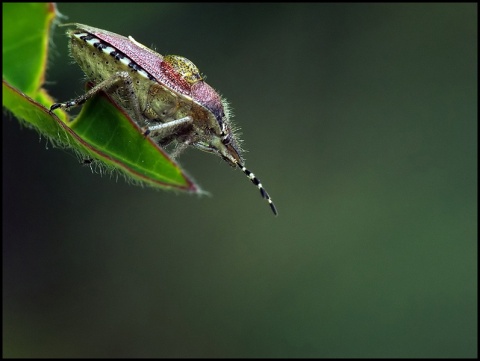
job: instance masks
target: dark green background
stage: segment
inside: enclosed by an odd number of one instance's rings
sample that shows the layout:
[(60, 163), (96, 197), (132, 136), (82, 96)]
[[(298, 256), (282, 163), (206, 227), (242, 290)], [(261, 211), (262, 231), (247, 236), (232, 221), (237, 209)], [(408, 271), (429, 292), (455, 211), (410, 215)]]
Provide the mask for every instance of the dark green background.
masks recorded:
[[(3, 356), (49, 357), (476, 357), (477, 351), (477, 4), (388, 5), (314, 4), (159, 5), (137, 4), (60, 4), (59, 9), (68, 19), (130, 36), (164, 54), (180, 54), (192, 60), (207, 77), (207, 81), (231, 102), (245, 142), (247, 165), (260, 178), (281, 212), (276, 219), (245, 176), (214, 156), (191, 149), (181, 157), (181, 164), (213, 197), (197, 197), (129, 186), (120, 178), (94, 175), (68, 151), (58, 150), (10, 117), (3, 121)], [(83, 74), (67, 55), (67, 41), (62, 28), (55, 29), (46, 86), (58, 100), (67, 100), (83, 92)]]

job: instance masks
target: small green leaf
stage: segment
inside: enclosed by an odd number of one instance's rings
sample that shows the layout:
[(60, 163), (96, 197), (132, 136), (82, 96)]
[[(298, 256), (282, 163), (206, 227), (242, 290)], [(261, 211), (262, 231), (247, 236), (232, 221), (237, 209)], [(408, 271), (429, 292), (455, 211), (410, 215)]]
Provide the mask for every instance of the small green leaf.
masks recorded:
[(69, 148), (86, 158), (94, 158), (109, 169), (115, 169), (124, 173), (129, 178), (147, 185), (169, 189), (177, 189), (192, 192), (200, 192), (199, 188), (160, 147), (149, 138), (145, 138), (136, 124), (103, 93), (99, 94), (86, 103), (78, 117), (72, 123), (64, 110), (56, 110), (54, 115), (47, 110), (54, 102), (50, 96), (42, 87), (44, 80), (50, 26), (56, 15), (56, 6), (52, 3), (25, 4), (21, 3), (3, 3), (2, 7), (3, 13), (3, 66), (2, 97), (3, 105), (16, 116), (48, 138), (56, 145)]
[(193, 183), (187, 179), (181, 171), (162, 149), (151, 138), (143, 136), (142, 132), (136, 123), (132, 120), (115, 105), (105, 93), (100, 93), (84, 105), (80, 114), (71, 125), (71, 129), (78, 135), (90, 152), (100, 152), (105, 155), (104, 160), (107, 164), (126, 168), (134, 178), (154, 185), (173, 186), (178, 188), (195, 189)]

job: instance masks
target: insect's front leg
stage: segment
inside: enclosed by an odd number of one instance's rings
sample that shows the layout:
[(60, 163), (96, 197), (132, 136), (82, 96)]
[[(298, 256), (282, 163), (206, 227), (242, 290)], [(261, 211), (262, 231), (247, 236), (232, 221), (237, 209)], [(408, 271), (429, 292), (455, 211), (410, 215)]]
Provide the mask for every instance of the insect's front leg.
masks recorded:
[(129, 106), (132, 110), (137, 122), (145, 123), (140, 111), (138, 99), (134, 89), (132, 79), (127, 71), (120, 71), (96, 85), (84, 94), (74, 99), (64, 103), (55, 103), (50, 108), (50, 112), (52, 112), (56, 109), (61, 108), (66, 110), (81, 105), (96, 94), (101, 91), (108, 93), (116, 87), (125, 89), (124, 96), (126, 96), (129, 103)]

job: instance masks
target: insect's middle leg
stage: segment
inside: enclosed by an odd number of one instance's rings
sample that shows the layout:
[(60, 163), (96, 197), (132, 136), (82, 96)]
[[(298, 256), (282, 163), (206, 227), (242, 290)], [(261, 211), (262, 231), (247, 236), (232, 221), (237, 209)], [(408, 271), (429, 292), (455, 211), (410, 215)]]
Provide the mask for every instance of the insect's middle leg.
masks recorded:
[(144, 135), (149, 135), (153, 138), (162, 140), (167, 138), (189, 125), (193, 123), (193, 118), (189, 116), (186, 117), (167, 122), (163, 123), (150, 124), (142, 128), (144, 132)]
[(129, 103), (129, 106), (132, 110), (136, 118), (136, 122), (144, 122), (140, 111), (138, 99), (134, 89), (132, 79), (126, 70), (114, 74), (110, 77), (104, 80), (82, 95), (74, 99), (64, 103), (55, 103), (49, 108), (52, 113), (55, 109), (60, 108), (67, 110), (73, 107), (81, 105), (100, 91), (104, 91), (108, 93), (108, 91), (116, 87), (124, 87), (125, 91), (123, 95), (126, 96)]

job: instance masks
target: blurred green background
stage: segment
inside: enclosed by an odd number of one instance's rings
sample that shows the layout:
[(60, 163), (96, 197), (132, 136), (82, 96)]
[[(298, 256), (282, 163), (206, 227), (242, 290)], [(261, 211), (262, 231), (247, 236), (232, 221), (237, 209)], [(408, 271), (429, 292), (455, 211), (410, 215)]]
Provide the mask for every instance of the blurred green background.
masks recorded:
[[(93, 174), (68, 151), (56, 149), (6, 114), (3, 123), (3, 355), (7, 357), (476, 357), (477, 346), (477, 4), (449, 4), (337, 4), (90, 4), (59, 4), (59, 11), (68, 17), (67, 22), (79, 22), (130, 36), (164, 54), (179, 54), (193, 61), (211, 84), (232, 103), (245, 142), (247, 165), (262, 181), (281, 213), (276, 219), (247, 178), (215, 156), (190, 149), (179, 162), (213, 196), (199, 197), (139, 188), (108, 175)], [(55, 28), (45, 87), (59, 100), (69, 100), (83, 91), (84, 75), (68, 56), (64, 28)]]

